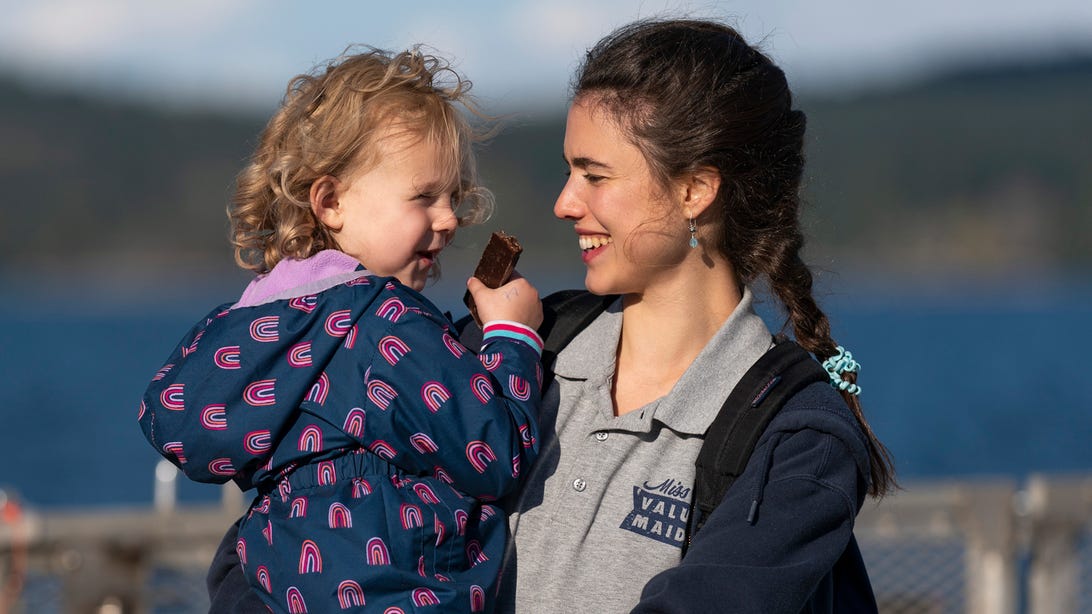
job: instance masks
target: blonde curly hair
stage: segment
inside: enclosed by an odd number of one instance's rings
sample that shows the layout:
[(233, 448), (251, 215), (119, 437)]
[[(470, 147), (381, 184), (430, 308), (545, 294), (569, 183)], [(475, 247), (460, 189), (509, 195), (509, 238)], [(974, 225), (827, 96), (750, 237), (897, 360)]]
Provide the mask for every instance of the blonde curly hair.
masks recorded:
[(487, 120), (468, 96), (471, 83), (453, 70), (447, 62), (416, 47), (395, 54), (371, 47), (352, 54), (352, 49), (308, 74), (295, 76), (289, 83), (282, 105), (266, 126), (248, 164), (237, 177), (235, 195), (228, 209), (235, 260), (242, 268), (263, 274), (285, 258), (304, 259), (324, 249), (339, 249), (334, 237), (312, 212), (308, 196), (313, 182), (324, 176), (342, 177), (356, 169), (377, 163), (377, 141), (391, 122), (402, 122), (426, 140), (440, 144), (445, 154), (445, 170), (458, 186), (458, 217), (460, 227), (486, 220), (493, 207), (493, 195), (479, 184), (472, 145), (484, 136), (471, 125), (467, 117), (456, 108), (458, 104), (479, 119)]

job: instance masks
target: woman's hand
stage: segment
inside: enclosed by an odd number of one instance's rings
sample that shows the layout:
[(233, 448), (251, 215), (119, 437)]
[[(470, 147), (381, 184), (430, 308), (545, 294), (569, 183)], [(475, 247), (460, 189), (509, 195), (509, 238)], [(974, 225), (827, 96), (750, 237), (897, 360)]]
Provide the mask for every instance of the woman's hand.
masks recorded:
[(518, 322), (537, 330), (543, 320), (542, 306), (537, 289), (517, 272), (513, 274), (512, 279), (508, 282), (495, 289), (491, 289), (475, 277), (468, 278), (467, 287), (474, 299), (480, 319), (483, 324), (494, 320), (506, 320)]

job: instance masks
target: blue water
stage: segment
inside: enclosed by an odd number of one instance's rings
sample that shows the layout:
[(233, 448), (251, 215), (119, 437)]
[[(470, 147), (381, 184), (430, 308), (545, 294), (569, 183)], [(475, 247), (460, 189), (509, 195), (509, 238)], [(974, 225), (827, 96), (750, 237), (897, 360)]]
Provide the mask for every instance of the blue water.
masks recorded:
[[(892, 451), (902, 480), (973, 475), (1023, 476), (1030, 472), (1092, 472), (1092, 372), (1092, 280), (1082, 278), (1035, 288), (1019, 286), (978, 290), (960, 284), (921, 292), (902, 287), (864, 286), (832, 293), (823, 300), (840, 343), (850, 348), (862, 364), (863, 400), (875, 431)], [(145, 504), (151, 502), (154, 466), (159, 457), (145, 441), (136, 422), (137, 405), (144, 387), (181, 335), (214, 304), (232, 297), (207, 290), (174, 291), (170, 300), (151, 291), (122, 307), (105, 298), (33, 299), (16, 282), (3, 285), (0, 329), (0, 486), (34, 506)], [(184, 502), (217, 498), (217, 487), (183, 481), (179, 496)], [(439, 305), (457, 312), (459, 289), (451, 285), (432, 294)], [(770, 321), (778, 316), (763, 310)]]

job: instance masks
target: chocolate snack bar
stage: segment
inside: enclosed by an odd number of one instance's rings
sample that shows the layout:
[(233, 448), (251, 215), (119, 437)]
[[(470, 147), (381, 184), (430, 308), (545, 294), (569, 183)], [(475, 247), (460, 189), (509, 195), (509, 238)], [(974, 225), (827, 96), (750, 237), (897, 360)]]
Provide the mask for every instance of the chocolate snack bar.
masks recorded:
[[(517, 239), (502, 232), (493, 232), (478, 263), (473, 276), (479, 279), (489, 288), (497, 288), (510, 280), (522, 249)], [(472, 295), (467, 291), (463, 299), (471, 314), (480, 327), (482, 323), (479, 318)]]

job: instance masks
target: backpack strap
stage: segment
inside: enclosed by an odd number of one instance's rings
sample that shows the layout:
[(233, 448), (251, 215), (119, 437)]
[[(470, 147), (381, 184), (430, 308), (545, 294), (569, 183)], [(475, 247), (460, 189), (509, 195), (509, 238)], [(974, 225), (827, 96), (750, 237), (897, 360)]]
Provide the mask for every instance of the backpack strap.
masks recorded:
[(617, 295), (595, 295), (585, 290), (563, 290), (551, 294), (543, 299), (544, 320), (539, 330), (544, 342), (542, 361), (544, 370), (548, 373), (552, 373), (552, 367), (559, 352), (574, 338), (589, 325), (617, 299)]
[[(617, 295), (597, 296), (585, 290), (570, 289), (551, 293), (542, 299), (544, 320), (538, 331), (544, 342), (542, 360), (543, 368), (547, 375), (544, 379), (544, 383), (549, 382), (553, 364), (559, 352), (610, 305), (617, 299)], [(454, 323), (461, 344), (471, 348), (481, 347), (482, 331), (468, 314)]]
[(728, 489), (745, 468), (758, 440), (776, 414), (790, 397), (812, 383), (828, 380), (827, 374), (813, 357), (793, 341), (777, 336), (774, 344), (744, 375), (732, 391), (708, 430), (696, 462), (696, 472), (689, 534), (690, 538), (700, 530), (709, 514), (721, 503)]

